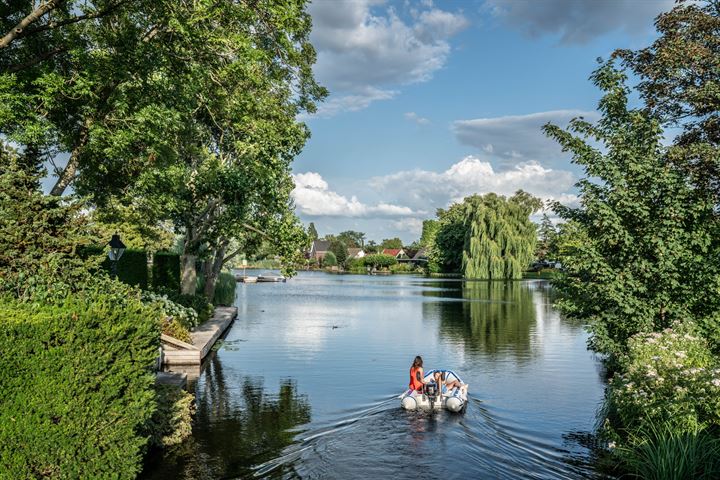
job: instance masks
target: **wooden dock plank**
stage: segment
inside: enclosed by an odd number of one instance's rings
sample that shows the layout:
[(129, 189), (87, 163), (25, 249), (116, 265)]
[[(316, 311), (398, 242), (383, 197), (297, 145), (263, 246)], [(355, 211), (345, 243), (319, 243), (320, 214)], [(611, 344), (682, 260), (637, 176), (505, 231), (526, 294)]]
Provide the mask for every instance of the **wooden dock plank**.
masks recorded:
[(193, 343), (189, 344), (165, 335), (161, 337), (163, 348), (163, 364), (170, 365), (199, 365), (204, 357), (209, 353), (215, 343), (225, 331), (237, 316), (237, 307), (217, 307), (211, 319), (196, 328), (190, 335)]

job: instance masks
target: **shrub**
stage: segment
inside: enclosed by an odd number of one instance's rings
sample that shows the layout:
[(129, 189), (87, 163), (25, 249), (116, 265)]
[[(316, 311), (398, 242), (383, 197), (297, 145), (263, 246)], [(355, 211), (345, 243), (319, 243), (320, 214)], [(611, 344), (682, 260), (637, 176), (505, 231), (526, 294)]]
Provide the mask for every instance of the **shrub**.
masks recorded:
[(645, 430), (648, 425), (658, 425), (665, 422), (679, 431), (693, 432), (711, 425), (720, 425), (720, 370), (704, 339), (697, 332), (697, 328), (692, 322), (677, 323), (660, 333), (638, 334), (629, 339), (628, 353), (620, 358), (620, 365), (624, 373), (616, 375), (612, 381), (609, 397), (611, 411), (617, 415), (622, 428), (629, 432)]
[(48, 478), (52, 479), (105, 478), (130, 479), (136, 477), (141, 467), (142, 453), (148, 438), (139, 433), (154, 412), (153, 371), (159, 346), (159, 312), (142, 304), (137, 297), (93, 292), (92, 296), (83, 292), (54, 304), (24, 303), (6, 298), (0, 302), (0, 388), (2, 395), (0, 418), (0, 478)]
[(152, 272), (152, 284), (153, 288), (165, 288), (170, 290), (179, 291), (180, 287), (180, 255), (168, 252), (156, 252), (153, 257)]
[(147, 427), (150, 438), (150, 445), (159, 448), (168, 448), (179, 444), (192, 434), (192, 417), (195, 411), (194, 396), (181, 388), (171, 385), (155, 385), (158, 408), (154, 413)]
[(336, 257), (334, 253), (330, 251), (328, 251), (325, 255), (323, 259), (323, 266), (336, 266), (338, 262)]
[(175, 303), (188, 308), (192, 308), (196, 312), (198, 316), (196, 325), (203, 323), (211, 317), (214, 310), (213, 305), (208, 302), (204, 295), (194, 295), (180, 294), (179, 292), (160, 288), (156, 290), (157, 294), (165, 297)]
[[(148, 285), (148, 275), (147, 254), (144, 250), (126, 249), (121, 258), (117, 262), (117, 279), (128, 285), (134, 286), (138, 286), (142, 289), (146, 289)], [(112, 262), (106, 256), (102, 266), (108, 272), (112, 272)]]
[(416, 271), (416, 267), (412, 264), (408, 263), (398, 263), (389, 267), (390, 271), (394, 273), (412, 273)]
[(353, 273), (366, 273), (366, 268), (364, 262), (362, 258), (355, 258), (349, 259), (346, 263), (346, 269)]
[(165, 317), (171, 317), (186, 329), (190, 329), (196, 327), (199, 323), (199, 316), (197, 312), (194, 308), (185, 306), (169, 298), (168, 296), (150, 292), (142, 292), (142, 300), (147, 303), (153, 303), (157, 305)]
[(375, 268), (385, 268), (397, 264), (397, 259), (391, 255), (381, 254), (375, 254), (371, 255), (368, 255), (363, 258), (365, 264)]
[(216, 284), (213, 302), (214, 305), (224, 305), (228, 306), (233, 304), (235, 300), (235, 295), (237, 283), (235, 276), (230, 273), (225, 272), (221, 272), (218, 277)]

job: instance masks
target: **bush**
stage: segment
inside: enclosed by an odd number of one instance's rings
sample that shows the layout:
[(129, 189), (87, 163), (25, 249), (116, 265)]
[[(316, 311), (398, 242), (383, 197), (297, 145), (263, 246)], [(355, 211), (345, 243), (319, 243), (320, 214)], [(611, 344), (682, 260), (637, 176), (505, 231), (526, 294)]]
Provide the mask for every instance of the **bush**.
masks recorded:
[(52, 479), (103, 478), (132, 479), (139, 473), (147, 437), (139, 433), (155, 409), (153, 369), (159, 349), (159, 312), (142, 304), (137, 297), (95, 292), (91, 296), (83, 292), (55, 304), (23, 303), (6, 298), (0, 302), (0, 388), (2, 395), (0, 418), (0, 478), (48, 478)]
[(349, 259), (346, 263), (346, 269), (353, 273), (366, 273), (367, 271), (364, 262), (362, 258), (355, 258)]
[(164, 317), (171, 317), (186, 329), (190, 329), (196, 327), (199, 323), (199, 316), (195, 309), (185, 306), (170, 299), (167, 295), (163, 295), (150, 292), (142, 292), (142, 300), (146, 303), (151, 304), (156, 304), (158, 308), (162, 311)]
[(222, 305), (229, 306), (234, 304), (237, 282), (233, 274), (221, 271), (216, 282), (215, 292), (213, 302), (214, 305)]
[(412, 273), (416, 271), (416, 267), (412, 264), (410, 263), (398, 263), (389, 267), (390, 271), (394, 273)]
[(371, 255), (368, 255), (363, 258), (364, 264), (370, 266), (374, 268), (385, 268), (389, 267), (398, 263), (396, 258), (390, 255), (380, 254), (375, 254)]
[(660, 333), (639, 334), (630, 338), (628, 345), (628, 354), (620, 357), (620, 365), (624, 373), (615, 376), (612, 381), (609, 396), (610, 408), (618, 417), (621, 427), (630, 432), (646, 430), (650, 425), (659, 425), (666, 422), (674, 429), (684, 432), (694, 432), (712, 425), (720, 425), (720, 370), (704, 339), (698, 334), (696, 326), (691, 322), (678, 323)]
[[(148, 283), (148, 275), (147, 254), (144, 250), (126, 249), (121, 257), (117, 262), (117, 279), (128, 285), (140, 287), (142, 289), (147, 289)], [(112, 262), (106, 257), (102, 265), (107, 272), (112, 272)]]
[(155, 291), (158, 295), (163, 296), (175, 303), (194, 310), (198, 316), (196, 325), (202, 324), (212, 316), (214, 309), (213, 305), (208, 302), (204, 295), (196, 295), (180, 294), (179, 292), (160, 288)]
[(152, 272), (152, 285), (154, 289), (163, 288), (176, 291), (180, 291), (180, 255), (168, 252), (156, 252), (153, 257)]
[(192, 417), (195, 411), (194, 396), (177, 386), (169, 385), (155, 385), (158, 408), (152, 416), (147, 428), (150, 438), (150, 445), (159, 448), (168, 448), (179, 444), (192, 434)]
[(330, 251), (328, 251), (325, 255), (322, 262), (324, 267), (329, 266), (337, 266), (337, 259), (334, 253)]

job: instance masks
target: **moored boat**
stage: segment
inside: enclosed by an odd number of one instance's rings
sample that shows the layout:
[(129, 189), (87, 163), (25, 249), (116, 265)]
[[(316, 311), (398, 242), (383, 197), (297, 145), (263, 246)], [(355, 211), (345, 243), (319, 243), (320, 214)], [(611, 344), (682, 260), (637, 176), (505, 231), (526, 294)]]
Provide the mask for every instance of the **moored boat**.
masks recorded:
[[(463, 411), (467, 404), (467, 393), (468, 385), (466, 384), (461, 388), (456, 388), (448, 389), (444, 385), (441, 392), (439, 388), (434, 382), (426, 383), (422, 391), (407, 389), (404, 393), (400, 395), (401, 405), (405, 410), (433, 410), (446, 409), (453, 412), (459, 412)], [(457, 381), (464, 383), (456, 373), (450, 370), (442, 370), (445, 374), (445, 381)], [(426, 372), (424, 376), (426, 380), (433, 378), (433, 374), (439, 370), (432, 369)]]
[(257, 277), (257, 282), (286, 282), (286, 278), (284, 276), (280, 275), (260, 275), (258, 276)]

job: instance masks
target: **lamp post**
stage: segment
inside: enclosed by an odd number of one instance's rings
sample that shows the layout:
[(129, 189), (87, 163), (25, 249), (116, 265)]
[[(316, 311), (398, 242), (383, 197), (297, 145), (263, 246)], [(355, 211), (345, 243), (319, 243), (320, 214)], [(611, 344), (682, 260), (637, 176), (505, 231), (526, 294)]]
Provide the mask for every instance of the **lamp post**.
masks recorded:
[(110, 247), (110, 251), (108, 252), (108, 256), (112, 263), (111, 272), (111, 276), (116, 279), (117, 275), (117, 262), (120, 258), (124, 252), (126, 248), (125, 244), (121, 241), (119, 236), (116, 232), (114, 235), (113, 233), (111, 240), (107, 243)]

